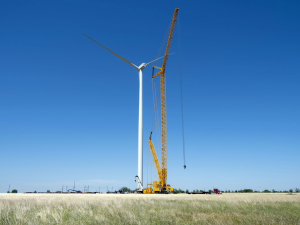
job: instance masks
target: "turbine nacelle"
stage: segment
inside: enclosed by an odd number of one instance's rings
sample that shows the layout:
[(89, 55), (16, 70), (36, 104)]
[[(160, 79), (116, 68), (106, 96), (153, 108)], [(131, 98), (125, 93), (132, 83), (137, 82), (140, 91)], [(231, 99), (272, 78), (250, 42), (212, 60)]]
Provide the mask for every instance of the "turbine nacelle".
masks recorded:
[(146, 68), (147, 64), (146, 63), (142, 63), (138, 68), (138, 70), (144, 70), (142, 69)]

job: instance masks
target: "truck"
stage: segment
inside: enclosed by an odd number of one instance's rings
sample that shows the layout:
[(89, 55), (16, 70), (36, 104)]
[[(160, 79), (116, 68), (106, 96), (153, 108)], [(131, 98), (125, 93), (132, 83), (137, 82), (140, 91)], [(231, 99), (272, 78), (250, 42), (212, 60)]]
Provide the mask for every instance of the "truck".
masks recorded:
[(201, 192), (189, 192), (186, 194), (211, 194), (211, 192), (207, 191), (209, 192), (203, 191), (199, 191)]
[(217, 194), (222, 194), (222, 192), (218, 189), (214, 189), (214, 193)]
[(68, 193), (83, 193), (81, 191), (72, 189), (68, 189)]
[(205, 191), (195, 192), (190, 192), (187, 194), (213, 194), (211, 193), (216, 194), (222, 194), (222, 193), (219, 189), (215, 189), (215, 187), (213, 192), (209, 191)]

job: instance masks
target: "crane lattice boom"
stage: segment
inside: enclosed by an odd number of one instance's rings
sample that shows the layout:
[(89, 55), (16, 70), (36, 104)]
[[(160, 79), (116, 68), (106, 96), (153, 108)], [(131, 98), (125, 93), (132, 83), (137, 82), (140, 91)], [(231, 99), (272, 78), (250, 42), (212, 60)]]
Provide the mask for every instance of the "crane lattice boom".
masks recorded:
[[(167, 121), (166, 98), (166, 80), (165, 71), (172, 42), (175, 29), (175, 25), (176, 25), (179, 8), (176, 8), (172, 19), (172, 23), (170, 29), (168, 40), (165, 52), (164, 57), (163, 63), (161, 68), (157, 67), (154, 67), (160, 69), (160, 71), (151, 78), (153, 78), (159, 75), (160, 75), (160, 81), (161, 103), (161, 158), (162, 156), (161, 163), (161, 167), (160, 171), (158, 170), (159, 177), (160, 179), (160, 183), (163, 188), (167, 187)], [(157, 158), (154, 147), (150, 137), (149, 141), (150, 145), (150, 147), (155, 161), (155, 156)], [(154, 157), (153, 151), (155, 153)]]

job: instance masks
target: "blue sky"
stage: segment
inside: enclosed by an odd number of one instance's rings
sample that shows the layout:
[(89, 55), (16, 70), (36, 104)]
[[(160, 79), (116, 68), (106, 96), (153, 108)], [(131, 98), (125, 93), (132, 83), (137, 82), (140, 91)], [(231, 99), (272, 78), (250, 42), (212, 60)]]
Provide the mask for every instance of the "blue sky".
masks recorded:
[[(21, 191), (52, 191), (61, 190), (62, 185), (72, 187), (75, 180), (77, 189), (83, 189), (84, 185), (90, 185), (90, 191), (120, 188), (124, 186), (135, 188), (134, 178), (137, 172), (138, 84), (138, 72), (81, 34), (85, 33), (136, 65), (153, 60), (157, 54), (176, 7), (180, 8), (179, 14), (187, 170), (183, 170), (179, 67), (178, 26), (176, 30), (171, 51), (177, 53), (169, 57), (167, 71), (168, 147), (168, 181), (174, 188), (191, 189), (210, 189), (214, 187), (233, 190), (246, 188), (282, 190), (299, 187), (300, 129), (300, 70), (299, 66), (300, 54), (300, 1), (89, 1), (4, 1), (0, 6), (1, 41), (0, 46), (0, 192), (7, 192), (8, 185)], [(147, 183), (148, 139), (152, 123), (153, 109), (151, 82), (152, 67), (144, 69), (144, 183)]]

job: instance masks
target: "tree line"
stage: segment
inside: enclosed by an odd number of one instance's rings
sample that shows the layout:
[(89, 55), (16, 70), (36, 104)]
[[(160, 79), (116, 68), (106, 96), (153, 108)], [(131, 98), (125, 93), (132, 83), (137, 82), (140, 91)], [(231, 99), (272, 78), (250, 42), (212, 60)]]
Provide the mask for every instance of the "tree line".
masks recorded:
[[(291, 189), (282, 191), (277, 191), (274, 189), (270, 190), (266, 189), (262, 191), (259, 191), (251, 189), (232, 190), (228, 190), (222, 191), (221, 189), (221, 192), (226, 193), (300, 193), (300, 189), (298, 188), (293, 188), (295, 189)], [(180, 189), (174, 189), (174, 193), (190, 193), (188, 189), (185, 191), (179, 188)], [(203, 190), (194, 189), (191, 193), (195, 193), (204, 192)], [(213, 192), (213, 190), (208, 190), (208, 192)]]
[[(227, 193), (300, 193), (300, 189), (298, 188), (293, 188), (295, 189), (291, 189), (282, 191), (277, 191), (274, 189), (270, 190), (266, 189), (262, 191), (259, 191), (251, 189), (233, 190), (228, 190), (222, 191), (220, 192)], [(123, 187), (119, 190), (122, 190), (123, 194), (125, 192), (131, 193), (138, 189), (131, 190), (131, 189), (127, 187)], [(179, 188), (180, 189), (174, 189), (173, 193), (190, 193), (188, 189), (185, 190), (185, 191)], [(191, 193), (195, 193), (204, 192), (203, 190), (194, 189)], [(14, 193), (18, 193), (17, 189), (14, 189), (10, 192), (11, 191), (7, 191), (7, 193)], [(208, 190), (208, 192), (213, 192), (213, 190)], [(47, 190), (47, 192), (50, 192), (50, 190)], [(37, 191), (33, 192), (36, 193), (36, 192)]]

